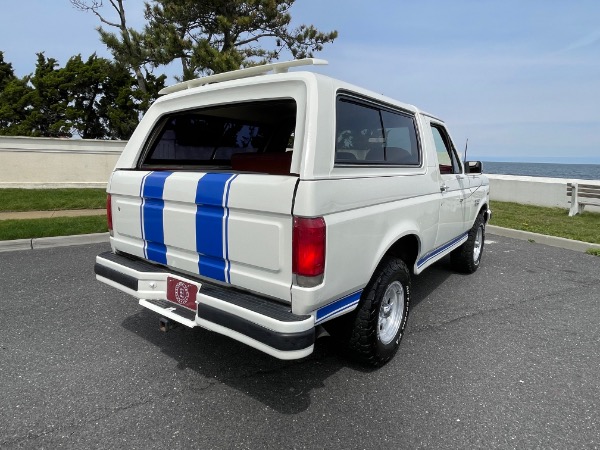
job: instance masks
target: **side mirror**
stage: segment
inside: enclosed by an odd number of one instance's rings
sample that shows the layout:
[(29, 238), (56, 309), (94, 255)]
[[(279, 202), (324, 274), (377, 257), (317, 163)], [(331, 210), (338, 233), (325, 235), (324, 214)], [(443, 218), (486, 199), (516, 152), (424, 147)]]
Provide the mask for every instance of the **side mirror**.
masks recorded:
[(482, 165), (481, 161), (467, 161), (465, 165), (467, 174), (481, 174), (482, 172)]

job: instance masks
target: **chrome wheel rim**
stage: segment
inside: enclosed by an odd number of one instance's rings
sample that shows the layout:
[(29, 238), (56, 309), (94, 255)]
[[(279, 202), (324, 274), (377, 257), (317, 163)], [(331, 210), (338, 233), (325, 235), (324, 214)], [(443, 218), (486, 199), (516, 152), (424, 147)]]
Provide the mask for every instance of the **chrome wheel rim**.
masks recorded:
[(481, 227), (478, 227), (477, 232), (475, 238), (473, 254), (473, 260), (476, 264), (479, 261), (481, 254), (483, 243), (483, 226), (479, 226)]
[(399, 281), (394, 281), (388, 286), (386, 290), (379, 308), (378, 327), (378, 337), (382, 344), (388, 344), (393, 341), (401, 325), (404, 313), (405, 293), (403, 286)]

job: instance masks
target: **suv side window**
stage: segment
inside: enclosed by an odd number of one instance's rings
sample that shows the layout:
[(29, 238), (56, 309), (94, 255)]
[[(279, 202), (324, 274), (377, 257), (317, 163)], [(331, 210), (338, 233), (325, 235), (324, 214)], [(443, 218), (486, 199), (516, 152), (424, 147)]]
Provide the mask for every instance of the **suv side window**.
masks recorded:
[(431, 124), (431, 128), (438, 158), (440, 174), (454, 174), (461, 173), (461, 166), (455, 150), (452, 144), (448, 134), (442, 126)]
[(336, 120), (337, 125), (336, 132), (336, 148), (335, 161), (345, 163), (355, 163), (366, 162), (366, 156), (372, 152), (383, 152), (383, 138), (382, 127), (379, 110), (368, 106), (355, 103), (345, 99), (338, 99), (337, 105)]
[(335, 160), (336, 164), (403, 165), (420, 165), (420, 155), (414, 118), (409, 114), (391, 110), (354, 99), (346, 98), (342, 96), (337, 98), (336, 113), (336, 145)]

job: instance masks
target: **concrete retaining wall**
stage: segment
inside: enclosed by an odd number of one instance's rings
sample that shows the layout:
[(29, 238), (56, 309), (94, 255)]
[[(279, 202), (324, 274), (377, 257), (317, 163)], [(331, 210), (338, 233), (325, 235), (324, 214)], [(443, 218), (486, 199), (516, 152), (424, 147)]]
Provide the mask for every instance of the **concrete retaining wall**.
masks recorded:
[(99, 187), (104, 188), (117, 160), (126, 144), (126, 141), (110, 141), (70, 139), (16, 137), (0, 136), (0, 188), (85, 187)]
[[(11, 137), (0, 136), (0, 188), (12, 187), (23, 188), (62, 187), (97, 187), (104, 188), (115, 164), (127, 141), (105, 141), (74, 139)], [(567, 179), (498, 175), (489, 174), (492, 200), (507, 201), (543, 206), (569, 208), (568, 198), (566, 192)], [(600, 185), (600, 181), (579, 180), (580, 183)], [(586, 206), (586, 210), (600, 212), (600, 207)]]
[[(577, 181), (581, 184), (591, 184), (600, 186), (600, 180), (574, 180), (559, 178), (550, 178), (519, 176), (486, 174), (490, 180), (490, 194), (491, 200), (519, 203), (550, 207), (559, 207), (567, 209), (570, 207), (569, 198), (566, 193), (567, 191), (567, 183)], [(600, 212), (600, 207), (585, 205), (585, 211)]]

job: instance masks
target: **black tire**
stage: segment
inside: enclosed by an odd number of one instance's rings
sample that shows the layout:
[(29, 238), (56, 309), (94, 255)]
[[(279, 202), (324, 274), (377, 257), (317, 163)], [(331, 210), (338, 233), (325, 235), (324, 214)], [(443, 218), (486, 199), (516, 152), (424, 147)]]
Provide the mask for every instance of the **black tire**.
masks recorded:
[(469, 232), (467, 241), (451, 253), (451, 261), (454, 268), (460, 272), (470, 274), (475, 272), (479, 267), (483, 253), (485, 238), (485, 221), (484, 217), (481, 213), (476, 219), (474, 224)]
[(398, 348), (407, 322), (410, 300), (410, 272), (402, 259), (387, 257), (382, 262), (364, 291), (356, 311), (353, 317), (346, 347), (351, 356), (366, 364), (377, 367), (386, 363), (394, 356)]

